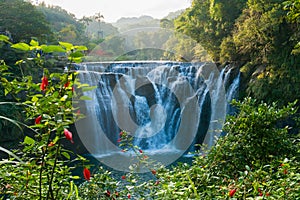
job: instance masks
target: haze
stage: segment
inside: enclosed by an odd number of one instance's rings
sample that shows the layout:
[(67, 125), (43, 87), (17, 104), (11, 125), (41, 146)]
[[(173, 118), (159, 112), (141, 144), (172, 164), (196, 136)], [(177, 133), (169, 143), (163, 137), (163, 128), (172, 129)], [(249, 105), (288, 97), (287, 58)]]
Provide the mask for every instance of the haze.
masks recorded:
[(36, 0), (36, 3), (39, 3), (43, 1), (48, 5), (56, 5), (61, 7), (69, 12), (75, 14), (76, 18), (81, 18), (84, 16), (91, 16), (95, 14), (100, 12), (104, 17), (104, 21), (109, 22), (113, 22), (117, 21), (120, 17), (138, 17), (144, 15), (148, 15), (160, 19), (168, 15), (168, 13), (187, 8), (191, 6), (191, 0), (41, 0)]

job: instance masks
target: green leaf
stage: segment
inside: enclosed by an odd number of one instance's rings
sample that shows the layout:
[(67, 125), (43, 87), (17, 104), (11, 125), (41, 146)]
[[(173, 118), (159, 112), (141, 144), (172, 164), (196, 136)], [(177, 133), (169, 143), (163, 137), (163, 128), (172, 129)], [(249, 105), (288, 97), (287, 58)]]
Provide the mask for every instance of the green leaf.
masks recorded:
[(250, 167), (247, 165), (245, 166), (246, 170), (251, 171)]
[(66, 152), (63, 152), (61, 153), (65, 158), (70, 159), (70, 155)]
[(82, 83), (84, 84), (80, 84), (78, 87), (78, 88), (89, 87), (89, 84)]
[(17, 159), (19, 161), (23, 163), (23, 161), (16, 155), (10, 151), (0, 146), (0, 151), (2, 151)]
[(57, 52), (65, 52), (67, 51), (60, 46), (56, 45), (42, 45), (41, 47), (42, 51), (46, 53)]
[(75, 46), (76, 50), (79, 51), (85, 51), (89, 49), (85, 46)]
[(31, 46), (38, 46), (39, 44), (37, 41), (33, 40), (31, 40), (30, 43)]
[(35, 140), (27, 136), (24, 138), (24, 144), (33, 145), (35, 142)]
[(78, 63), (82, 62), (82, 61), (81, 57), (68, 57), (69, 60), (73, 62)]
[(75, 52), (70, 54), (70, 57), (75, 58), (79, 58), (84, 56), (84, 54), (82, 52), (78, 51)]
[(97, 88), (97, 86), (89, 86), (91, 87), (86, 87), (82, 88), (82, 91), (85, 92), (93, 90)]
[(37, 102), (39, 100), (38, 97), (34, 96), (33, 96), (31, 100), (33, 102)]
[(80, 100), (92, 100), (92, 98), (87, 96), (82, 96), (81, 95)]
[(23, 131), (20, 125), (18, 124), (20, 123), (12, 119), (2, 116), (0, 116), (0, 119), (3, 119), (8, 121), (14, 124), (22, 131)]
[(53, 141), (53, 143), (57, 143), (60, 138), (57, 136), (56, 136)]
[(24, 43), (20, 42), (22, 43), (18, 43), (11, 46), (13, 48), (25, 51), (29, 51), (30, 50), (30, 46), (28, 44)]
[(9, 37), (5, 35), (0, 35), (0, 41), (7, 41), (5, 42), (9, 41)]
[(74, 47), (71, 43), (63, 42), (59, 42), (60, 45), (64, 47), (68, 50), (70, 50)]
[(68, 97), (68, 95), (64, 95), (60, 100), (61, 101), (66, 101), (66, 100)]

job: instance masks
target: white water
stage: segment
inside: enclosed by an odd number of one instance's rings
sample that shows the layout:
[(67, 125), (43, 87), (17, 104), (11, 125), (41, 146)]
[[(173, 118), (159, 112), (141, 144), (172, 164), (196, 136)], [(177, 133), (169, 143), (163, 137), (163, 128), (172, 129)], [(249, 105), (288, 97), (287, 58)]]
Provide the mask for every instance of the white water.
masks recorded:
[[(194, 140), (201, 129), (208, 129), (201, 142), (209, 147), (214, 145), (215, 139), (220, 135), (229, 101), (234, 97), (239, 84), (239, 76), (234, 80), (226, 93), (224, 85), (228, 80), (232, 69), (219, 71), (212, 63), (143, 62), (135, 63), (125, 62), (118, 63), (87, 63), (79, 68), (79, 77), (81, 82), (99, 86), (96, 90), (86, 93), (86, 95), (91, 96), (93, 100), (85, 102), (79, 106), (85, 111), (87, 117), (75, 125), (81, 139), (89, 151), (102, 162), (119, 170), (125, 170), (132, 162), (127, 160), (133, 156), (129, 153), (121, 153), (117, 141), (120, 130), (127, 130), (134, 138), (134, 145), (138, 146), (154, 159), (167, 165), (172, 163), (191, 147), (195, 142)], [(200, 127), (202, 115), (210, 117), (207, 127)], [(206, 100), (209, 94), (210, 103)]]

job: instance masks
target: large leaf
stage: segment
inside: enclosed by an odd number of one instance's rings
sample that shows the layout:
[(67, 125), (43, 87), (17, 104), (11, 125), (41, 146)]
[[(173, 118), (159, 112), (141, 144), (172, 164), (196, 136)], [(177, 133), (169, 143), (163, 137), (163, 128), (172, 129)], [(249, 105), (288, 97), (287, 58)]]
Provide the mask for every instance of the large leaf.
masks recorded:
[(14, 124), (22, 131), (22, 129), (18, 122), (15, 120), (8, 118), (4, 116), (0, 116), (0, 119), (3, 119), (8, 121)]
[(30, 46), (28, 44), (24, 43), (20, 42), (22, 43), (18, 43), (11, 46), (13, 48), (25, 51), (29, 51), (30, 50)]
[(39, 45), (38, 41), (32, 40), (31, 39), (30, 45), (33, 46), (38, 46)]
[(67, 51), (60, 46), (56, 45), (42, 45), (41, 47), (42, 51), (46, 53), (59, 52), (65, 52)]
[(71, 43), (63, 42), (59, 42), (60, 45), (64, 47), (68, 50), (70, 50), (74, 47)]
[(35, 142), (35, 140), (27, 136), (24, 138), (24, 144), (33, 145)]
[(70, 57), (77, 58), (83, 57), (84, 55), (82, 52), (78, 51), (72, 53), (71, 52)]
[(63, 152), (61, 153), (65, 158), (70, 159), (70, 155), (66, 152)]
[(16, 155), (10, 151), (0, 146), (0, 151), (2, 151), (13, 157), (19, 161), (23, 163), (23, 161)]
[(5, 35), (0, 35), (0, 41), (7, 41), (5, 42), (9, 41), (9, 37)]
[(79, 51), (85, 51), (89, 49), (85, 46), (75, 46), (76, 50)]

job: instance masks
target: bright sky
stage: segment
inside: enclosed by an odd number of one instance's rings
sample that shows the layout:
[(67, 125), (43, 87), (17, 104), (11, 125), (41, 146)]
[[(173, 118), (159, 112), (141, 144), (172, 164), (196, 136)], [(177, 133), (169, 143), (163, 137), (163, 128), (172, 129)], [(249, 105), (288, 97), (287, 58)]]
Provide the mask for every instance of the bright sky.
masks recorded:
[(120, 17), (138, 17), (142, 15), (148, 15), (158, 19), (165, 17), (170, 12), (172, 12), (189, 7), (191, 4), (191, 0), (35, 0), (36, 2), (40, 2), (44, 1), (46, 4), (57, 5), (61, 7), (69, 12), (75, 14), (76, 18), (81, 18), (84, 16), (91, 16), (95, 14), (100, 12), (104, 17), (104, 21), (109, 22), (113, 22), (117, 21)]

